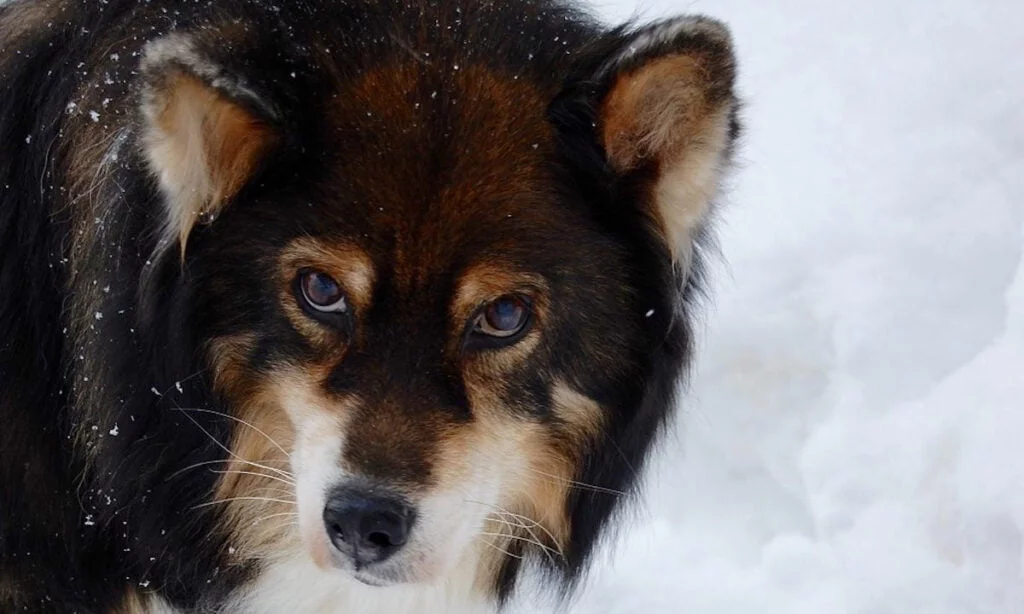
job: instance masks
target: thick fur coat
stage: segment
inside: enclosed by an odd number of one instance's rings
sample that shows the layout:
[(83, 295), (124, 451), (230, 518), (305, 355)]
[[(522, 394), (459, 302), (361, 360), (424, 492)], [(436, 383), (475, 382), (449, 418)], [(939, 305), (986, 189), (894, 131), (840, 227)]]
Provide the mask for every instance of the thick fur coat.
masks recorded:
[(716, 192), (737, 136), (734, 66), (728, 32), (717, 22), (695, 16), (608, 30), (575, 6), (552, 0), (395, 2), (263, 1), (16, 0), (0, 6), (0, 412), (0, 610), (7, 612), (456, 612), (493, 610), (510, 593), (525, 559), (546, 567), (551, 584), (571, 590), (671, 414), (691, 352), (691, 326)]

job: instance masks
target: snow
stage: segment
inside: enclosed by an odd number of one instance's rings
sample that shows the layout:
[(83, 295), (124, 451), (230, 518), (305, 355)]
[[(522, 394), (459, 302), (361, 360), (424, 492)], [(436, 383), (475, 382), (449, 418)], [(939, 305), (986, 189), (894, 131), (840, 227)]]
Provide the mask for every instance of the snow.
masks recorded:
[(747, 130), (740, 163), (721, 215), (723, 264), (715, 274), (716, 294), (705, 319), (696, 375), (681, 408), (680, 422), (651, 471), (644, 504), (596, 571), (572, 613), (1024, 614), (1024, 260), (1024, 3), (962, 0), (840, 3), (809, 1), (708, 0), (688, 3), (654, 0), (600, 5), (609, 21), (697, 11), (724, 19), (732, 26), (739, 54)]

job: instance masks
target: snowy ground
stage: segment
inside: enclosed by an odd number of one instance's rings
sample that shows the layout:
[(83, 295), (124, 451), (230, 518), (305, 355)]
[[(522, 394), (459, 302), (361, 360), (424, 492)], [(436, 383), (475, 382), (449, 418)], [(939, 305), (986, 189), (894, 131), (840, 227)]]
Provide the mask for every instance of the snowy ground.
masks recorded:
[(628, 532), (611, 565), (602, 566), (578, 604), (577, 614), (673, 613), (898, 614), (1024, 614), (1024, 260), (1024, 2), (971, 0), (823, 2), (816, 0), (735, 0), (616, 2), (601, 7), (609, 19), (700, 11), (729, 21), (738, 44), (748, 127), (743, 159), (724, 216), (722, 248), (728, 263), (717, 276), (716, 303), (706, 322), (698, 372), (677, 433), (653, 472), (644, 518)]

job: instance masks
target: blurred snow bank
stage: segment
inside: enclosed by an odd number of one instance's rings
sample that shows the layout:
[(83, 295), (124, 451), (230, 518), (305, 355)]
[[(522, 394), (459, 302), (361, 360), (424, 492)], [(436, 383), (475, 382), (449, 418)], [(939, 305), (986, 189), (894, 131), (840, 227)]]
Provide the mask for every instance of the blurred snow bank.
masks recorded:
[(742, 92), (748, 103), (743, 158), (723, 215), (722, 241), (727, 263), (716, 277), (716, 301), (708, 315), (696, 379), (682, 409), (680, 424), (651, 473), (646, 508), (626, 532), (610, 564), (600, 565), (574, 614), (635, 613), (884, 614), (1024, 614), (1024, 264), (1024, 3), (965, 0), (837, 3), (796, 0), (774, 3), (734, 0), (679, 3), (657, 0), (637, 6), (628, 1), (600, 6), (609, 20), (701, 11), (730, 22), (741, 58)]

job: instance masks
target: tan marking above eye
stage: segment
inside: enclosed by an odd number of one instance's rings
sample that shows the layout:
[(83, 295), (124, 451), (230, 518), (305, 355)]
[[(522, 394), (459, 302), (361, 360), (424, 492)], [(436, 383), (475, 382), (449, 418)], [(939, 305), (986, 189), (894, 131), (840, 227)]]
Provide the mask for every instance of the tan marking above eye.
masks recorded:
[(371, 258), (362, 248), (351, 242), (320, 240), (305, 237), (293, 240), (283, 251), (279, 260), (279, 273), (281, 280), (291, 292), (291, 285), (299, 271), (303, 269), (310, 269), (323, 272), (338, 282), (356, 310), (365, 312), (371, 304), (373, 289), (376, 279), (376, 272)]
[(502, 347), (500, 352), (490, 352), (487, 361), (492, 367), (506, 371), (528, 355), (537, 346), (538, 334), (548, 310), (548, 287), (544, 278), (537, 274), (512, 270), (492, 263), (486, 263), (470, 267), (458, 278), (454, 295), (450, 306), (452, 329), (450, 348), (453, 353), (459, 353), (465, 341), (464, 334), (467, 326), (475, 326), (481, 310), (488, 304), (507, 296), (524, 296), (529, 302), (530, 315), (529, 328), (520, 340), (510, 345)]
[(532, 310), (535, 315), (542, 315), (547, 310), (547, 282), (538, 274), (513, 271), (489, 263), (475, 266), (467, 270), (458, 278), (456, 290), (450, 308), (450, 315), (459, 328), (484, 305), (505, 296), (520, 295), (530, 298)]
[(332, 348), (332, 355), (344, 350), (344, 346), (337, 343), (339, 331), (329, 327), (311, 317), (302, 306), (303, 297), (295, 294), (295, 282), (301, 270), (315, 270), (327, 274), (340, 285), (346, 299), (346, 305), (351, 311), (365, 313), (370, 306), (375, 278), (375, 270), (368, 254), (354, 243), (339, 241), (328, 242), (306, 237), (295, 240), (285, 247), (278, 260), (278, 297), (283, 310), (294, 328), (314, 344), (322, 348)]

